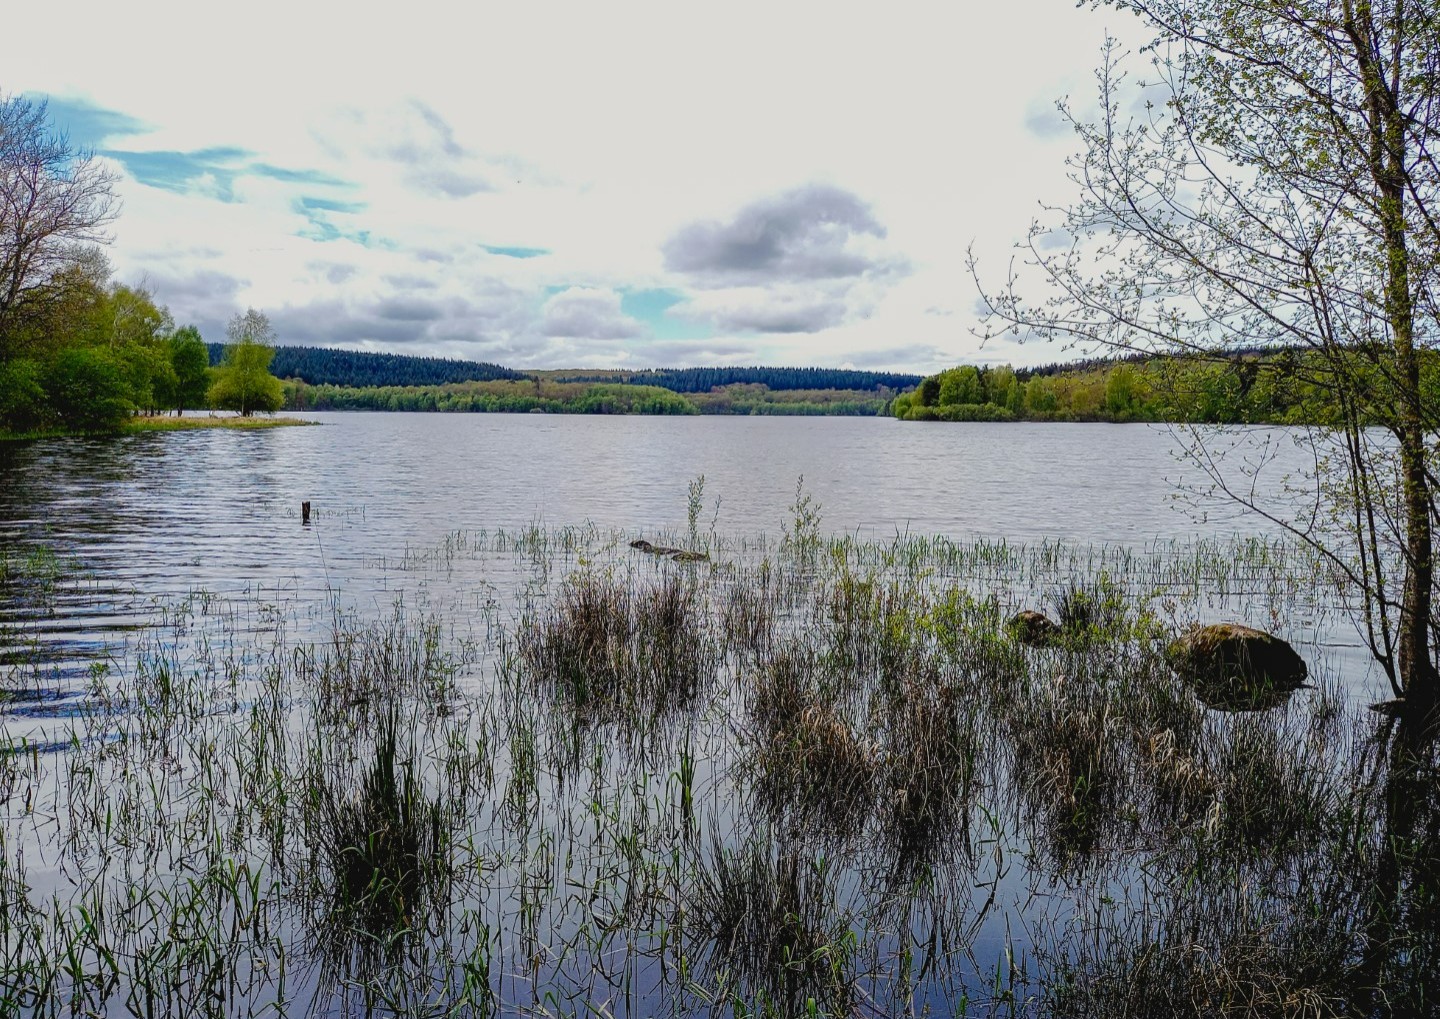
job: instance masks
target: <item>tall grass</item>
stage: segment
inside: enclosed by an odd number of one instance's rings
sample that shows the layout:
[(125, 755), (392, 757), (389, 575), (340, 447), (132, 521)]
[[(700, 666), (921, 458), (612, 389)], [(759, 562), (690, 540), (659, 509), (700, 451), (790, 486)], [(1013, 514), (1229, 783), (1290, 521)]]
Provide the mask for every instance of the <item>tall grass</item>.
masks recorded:
[[(304, 604), (227, 604), (199, 596), (163, 609), (131, 646), (54, 699), (0, 702), (0, 1015), (748, 1015), (1033, 1014), (1338, 1015), (1432, 1009), (1437, 963), (1436, 765), (1360, 708), (1313, 641), (1316, 618), (1334, 610), (1313, 562), (1275, 543), (1114, 550), (902, 537), (888, 543), (824, 537), (814, 499), (800, 489), (782, 540), (710, 538), (710, 562), (682, 564), (633, 553), (626, 537), (586, 529), (462, 534), (384, 562), (406, 594), (373, 613)], [(1185, 624), (1230, 614), (1294, 637), (1319, 683), (1267, 712), (1210, 711), (1168, 668), (1164, 645)], [(415, 588), (473, 558), (516, 580), (424, 606)], [(1064, 633), (1051, 647), (1026, 647), (1006, 635), (1003, 620), (1050, 597)]]

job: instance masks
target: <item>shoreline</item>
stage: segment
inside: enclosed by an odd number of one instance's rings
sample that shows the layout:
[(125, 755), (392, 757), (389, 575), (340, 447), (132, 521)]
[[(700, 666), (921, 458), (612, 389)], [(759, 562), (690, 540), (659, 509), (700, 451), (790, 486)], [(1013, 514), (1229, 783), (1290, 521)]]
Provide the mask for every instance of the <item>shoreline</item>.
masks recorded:
[(262, 430), (285, 427), (318, 425), (322, 422), (293, 417), (244, 417), (236, 416), (216, 417), (208, 414), (202, 417), (140, 417), (127, 422), (117, 429), (102, 431), (83, 431), (64, 429), (44, 429), (21, 432), (7, 432), (0, 429), (0, 442), (67, 437), (103, 437), (152, 432), (167, 432), (215, 429), (238, 430)]

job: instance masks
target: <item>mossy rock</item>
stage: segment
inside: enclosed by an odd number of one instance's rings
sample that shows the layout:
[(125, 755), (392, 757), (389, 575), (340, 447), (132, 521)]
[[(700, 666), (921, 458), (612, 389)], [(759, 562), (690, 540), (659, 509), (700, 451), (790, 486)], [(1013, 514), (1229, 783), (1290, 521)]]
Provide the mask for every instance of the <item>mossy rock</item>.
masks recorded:
[(1034, 610), (1021, 610), (1006, 623), (1005, 630), (1011, 638), (1019, 643), (1034, 647), (1049, 646), (1057, 642), (1062, 632), (1060, 627), (1042, 612)]
[(1269, 633), (1239, 624), (1223, 623), (1191, 628), (1171, 643), (1166, 652), (1171, 666), (1208, 707), (1226, 711), (1257, 711), (1279, 706), (1296, 690), (1305, 686), (1308, 670), (1305, 662), (1289, 643)]

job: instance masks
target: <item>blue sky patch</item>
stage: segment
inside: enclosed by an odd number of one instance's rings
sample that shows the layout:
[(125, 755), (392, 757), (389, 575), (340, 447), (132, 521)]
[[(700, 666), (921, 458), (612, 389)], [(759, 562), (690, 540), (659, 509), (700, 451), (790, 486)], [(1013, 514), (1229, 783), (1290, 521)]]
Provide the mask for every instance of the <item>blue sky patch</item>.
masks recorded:
[(258, 176), (265, 177), (286, 183), (295, 183), (328, 186), (349, 187), (353, 186), (352, 182), (315, 170), (298, 170), (265, 163), (252, 163), (246, 168), (246, 172)]
[(126, 114), (94, 105), (84, 100), (53, 98), (33, 93), (24, 95), (26, 99), (37, 102), (44, 101), (52, 124), (69, 138), (71, 143), (80, 149), (96, 149), (105, 139), (142, 134), (148, 129), (144, 123)]
[(348, 239), (369, 247), (370, 235), (368, 231), (344, 230), (331, 219), (332, 215), (352, 215), (363, 211), (367, 206), (362, 202), (353, 202), (310, 196), (301, 196), (294, 201), (293, 209), (307, 220), (308, 225), (300, 230), (296, 235), (324, 242)]
[(550, 254), (550, 249), (531, 247), (482, 245), (483, 249), (492, 254), (519, 259), (528, 259)]
[(648, 325), (656, 339), (669, 340), (708, 339), (714, 335), (713, 330), (706, 323), (693, 321), (668, 314), (669, 310), (684, 300), (683, 294), (667, 289), (622, 290), (621, 310), (626, 314)]
[(303, 196), (297, 200), (297, 207), (305, 213), (320, 212), (333, 212), (347, 214), (353, 214), (361, 212), (368, 206), (362, 202), (353, 202), (309, 196)]
[(129, 174), (142, 184), (160, 189), (181, 193), (191, 190), (195, 182), (208, 175), (214, 179), (217, 197), (224, 201), (234, 201), (233, 182), (244, 168), (236, 164), (250, 154), (246, 150), (233, 147), (215, 147), (189, 152), (167, 151), (136, 152), (110, 149), (102, 150), (102, 154), (121, 163)]

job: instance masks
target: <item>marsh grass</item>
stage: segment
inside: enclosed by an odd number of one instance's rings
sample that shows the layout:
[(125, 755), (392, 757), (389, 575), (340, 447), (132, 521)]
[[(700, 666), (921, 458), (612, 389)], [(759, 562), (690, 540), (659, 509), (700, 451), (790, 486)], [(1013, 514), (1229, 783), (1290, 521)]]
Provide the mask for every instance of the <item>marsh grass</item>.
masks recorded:
[[(435, 549), (410, 549), (383, 567), (418, 587), (473, 560), (494, 573), (451, 605), (434, 606), (409, 593), (378, 613), (188, 598), (89, 675), (72, 714), (0, 711), (0, 969), (10, 982), (4, 1014), (442, 1016), (1045, 1014), (1371, 1015), (1387, 1002), (1434, 1008), (1439, 830), (1434, 761), (1399, 765), (1373, 719), (1348, 701), (1333, 669), (1273, 712), (1228, 714), (1205, 709), (1164, 663), (1165, 636), (1209, 613), (1245, 610), (1253, 623), (1294, 618), (1301, 647), (1326, 609), (1314, 563), (1275, 543), (1114, 550), (908, 537), (885, 543), (822, 535), (817, 507), (801, 488), (782, 540), (711, 538), (712, 562), (688, 565), (635, 556), (626, 537), (588, 528), (456, 533)], [(1067, 591), (1066, 638), (1045, 649), (1017, 645), (1001, 625), (1017, 606)]]
[(1124, 592), (1114, 583), (1107, 572), (1101, 572), (1096, 578), (1084, 581), (1073, 580), (1053, 591), (1052, 598), (1060, 628), (1070, 640), (1081, 642), (1124, 638), (1129, 626), (1129, 603)]
[(851, 1015), (855, 1005), (855, 942), (846, 913), (838, 907), (834, 880), (823, 857), (809, 857), (773, 847), (764, 837), (755, 837), (735, 849), (716, 844), (696, 871), (695, 889), (690, 899), (688, 920), (692, 933), (704, 940), (696, 955), (714, 987), (716, 1007), (735, 1014), (772, 1017)]
[(311, 922), (317, 943), (327, 962), (345, 975), (376, 972), (383, 963), (394, 964), (415, 932), (427, 928), (432, 915), (442, 908), (452, 869), (451, 844), (460, 816), (455, 806), (425, 790), (413, 750), (403, 746), (401, 709), (394, 705), (381, 716), (366, 760), (341, 759), (316, 762), (305, 786), (303, 809), (304, 837), (310, 851)]
[(817, 674), (818, 666), (802, 647), (792, 645), (777, 652), (752, 680), (748, 705), (752, 750), (753, 789), (766, 812), (776, 823), (785, 822), (798, 837), (812, 831), (824, 838), (848, 839), (858, 835), (872, 807), (877, 766), (875, 749), (836, 705), (835, 694)]
[(534, 686), (546, 692), (570, 718), (584, 726), (631, 721), (644, 731), (692, 701), (712, 676), (715, 667), (706, 611), (694, 581), (674, 571), (656, 580), (630, 584), (592, 573), (574, 574), (564, 583), (557, 603), (520, 628), (519, 653)]
[(728, 583), (723, 589), (719, 626), (724, 648), (728, 653), (750, 664), (769, 653), (774, 641), (780, 611), (775, 572), (767, 561), (739, 582)]
[(325, 724), (352, 725), (390, 711), (398, 700), (415, 701), (436, 709), (454, 696), (454, 674), (464, 660), (464, 648), (443, 650), (440, 623), (432, 618), (410, 618), (402, 602), (395, 603), (389, 618), (372, 624), (336, 613), (331, 625), (329, 641), (322, 648), (299, 650), (297, 668), (303, 682), (314, 687), (316, 712)]
[(917, 866), (933, 864), (939, 854), (964, 860), (973, 849), (969, 826), (979, 781), (977, 766), (979, 735), (958, 691), (935, 684), (913, 684), (902, 698), (888, 700), (881, 788), (880, 842), (896, 876), (912, 876)]

